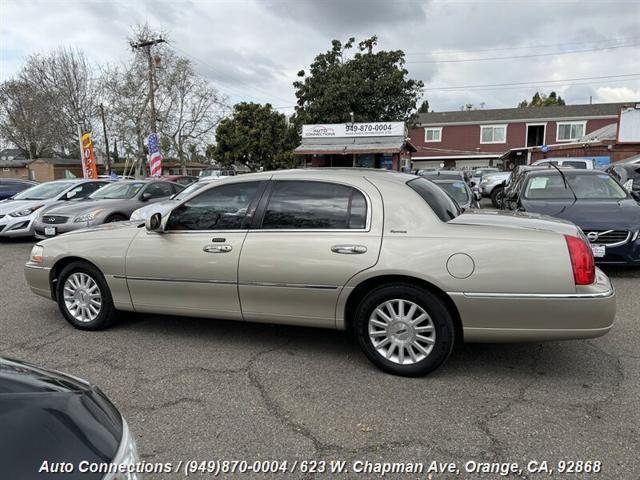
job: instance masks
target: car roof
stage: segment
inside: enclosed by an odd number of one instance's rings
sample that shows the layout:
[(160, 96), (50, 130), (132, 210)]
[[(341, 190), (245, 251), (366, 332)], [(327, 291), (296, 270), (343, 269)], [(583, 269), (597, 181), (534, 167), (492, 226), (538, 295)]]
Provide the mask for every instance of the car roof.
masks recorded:
[(324, 167), (322, 168), (310, 168), (268, 171), (244, 174), (240, 176), (236, 176), (235, 179), (249, 180), (253, 178), (263, 180), (267, 179), (272, 176), (276, 175), (280, 178), (289, 178), (294, 179), (299, 177), (307, 179), (310, 177), (319, 180), (340, 180), (346, 177), (357, 178), (376, 178), (394, 181), (400, 183), (405, 183), (420, 176), (389, 170), (366, 168), (356, 168)]

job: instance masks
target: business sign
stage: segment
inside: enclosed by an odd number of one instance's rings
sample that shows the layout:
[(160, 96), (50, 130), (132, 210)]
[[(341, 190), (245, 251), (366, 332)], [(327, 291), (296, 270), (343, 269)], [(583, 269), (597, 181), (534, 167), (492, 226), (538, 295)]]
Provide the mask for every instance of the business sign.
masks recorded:
[(97, 174), (97, 169), (92, 143), (90, 133), (86, 133), (82, 135), (82, 143), (83, 165), (83, 177), (86, 179), (96, 179), (98, 175)]
[(339, 138), (358, 137), (401, 136), (405, 136), (405, 124), (402, 122), (372, 122), (370, 123), (329, 124), (303, 125), (302, 134), (302, 138)]

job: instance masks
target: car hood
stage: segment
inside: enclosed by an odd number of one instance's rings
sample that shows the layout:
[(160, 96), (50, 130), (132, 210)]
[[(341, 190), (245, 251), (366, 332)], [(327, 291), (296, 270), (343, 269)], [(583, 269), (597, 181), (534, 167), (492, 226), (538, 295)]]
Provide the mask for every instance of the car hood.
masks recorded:
[(450, 220), (448, 223), (453, 224), (476, 225), (511, 228), (550, 231), (566, 235), (571, 235), (576, 236), (578, 233), (576, 226), (569, 221), (558, 219), (544, 215), (519, 212), (476, 210), (471, 209), (466, 211), (454, 219)]
[(74, 202), (69, 202), (46, 211), (49, 214), (71, 216), (75, 216), (95, 210), (100, 208), (115, 209), (123, 205), (130, 205), (135, 201), (131, 199), (106, 199), (97, 200), (91, 199), (87, 199)]
[(539, 200), (523, 200), (522, 204), (526, 211), (544, 214), (571, 221), (583, 229), (598, 230), (614, 229), (619, 230), (637, 230), (640, 226), (640, 206), (635, 200), (627, 199), (618, 201), (612, 200), (580, 200), (549, 200), (545, 201)]
[[(127, 220), (127, 221), (108, 223), (103, 224), (80, 229), (71, 231), (64, 234), (65, 236), (90, 233), (103, 231), (104, 232), (111, 231), (109, 232), (123, 231), (121, 230), (134, 229), (139, 228), (143, 220), (137, 221), (131, 221)], [(52, 240), (56, 238), (62, 238), (62, 236), (58, 236), (51, 239)]]
[(34, 200), (12, 200), (8, 199), (0, 202), (0, 215), (8, 214), (12, 212), (34, 207), (41, 205), (48, 205), (52, 203), (57, 201), (56, 199)]
[(155, 213), (161, 213), (162, 216), (165, 216), (172, 208), (178, 204), (178, 200), (167, 200), (147, 205), (137, 209), (134, 213), (141, 218), (145, 219), (149, 217)]
[[(64, 374), (17, 361), (0, 359), (0, 461), (5, 478), (24, 478), (28, 472), (37, 472), (45, 459), (49, 462), (70, 462), (76, 465), (83, 460), (91, 462), (108, 462), (114, 459), (122, 436), (123, 424), (119, 412), (100, 390), (83, 381)], [(44, 478), (81, 478), (77, 468), (75, 473), (66, 475), (40, 474)], [(82, 478), (102, 478), (103, 474), (83, 474)]]

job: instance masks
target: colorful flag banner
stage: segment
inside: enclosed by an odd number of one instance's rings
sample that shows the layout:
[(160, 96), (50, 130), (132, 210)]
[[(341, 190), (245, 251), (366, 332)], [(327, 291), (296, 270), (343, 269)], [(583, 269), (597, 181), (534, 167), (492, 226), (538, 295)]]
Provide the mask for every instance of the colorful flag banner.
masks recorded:
[(151, 176), (161, 176), (162, 172), (161, 160), (161, 156), (159, 148), (157, 134), (153, 133), (149, 135), (148, 140), (149, 159), (150, 167), (150, 172)]
[(86, 133), (82, 135), (83, 163), (83, 177), (86, 179), (96, 179), (98, 175), (92, 143), (90, 133)]

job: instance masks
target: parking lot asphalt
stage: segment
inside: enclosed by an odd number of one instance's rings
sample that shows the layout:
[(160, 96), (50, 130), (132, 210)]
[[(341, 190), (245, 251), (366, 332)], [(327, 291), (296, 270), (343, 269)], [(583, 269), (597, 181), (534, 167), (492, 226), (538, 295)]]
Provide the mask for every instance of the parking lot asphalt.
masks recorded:
[[(409, 379), (384, 374), (367, 361), (355, 342), (343, 332), (201, 319), (130, 314), (112, 328), (102, 332), (82, 332), (71, 327), (58, 312), (56, 304), (31, 293), (24, 280), (23, 268), (33, 241), (0, 241), (0, 351), (3, 356), (21, 359), (76, 375), (97, 384), (122, 411), (137, 439), (142, 459), (151, 462), (221, 459), (235, 460), (300, 459), (445, 462), (486, 461), (600, 460), (604, 471), (596, 478), (617, 479), (638, 478), (640, 444), (640, 270), (608, 270), (617, 291), (617, 326), (607, 336), (593, 340), (521, 344), (473, 344), (457, 346), (447, 364), (426, 378)], [(185, 478), (176, 473), (146, 478)], [(463, 475), (454, 478), (477, 478)]]

